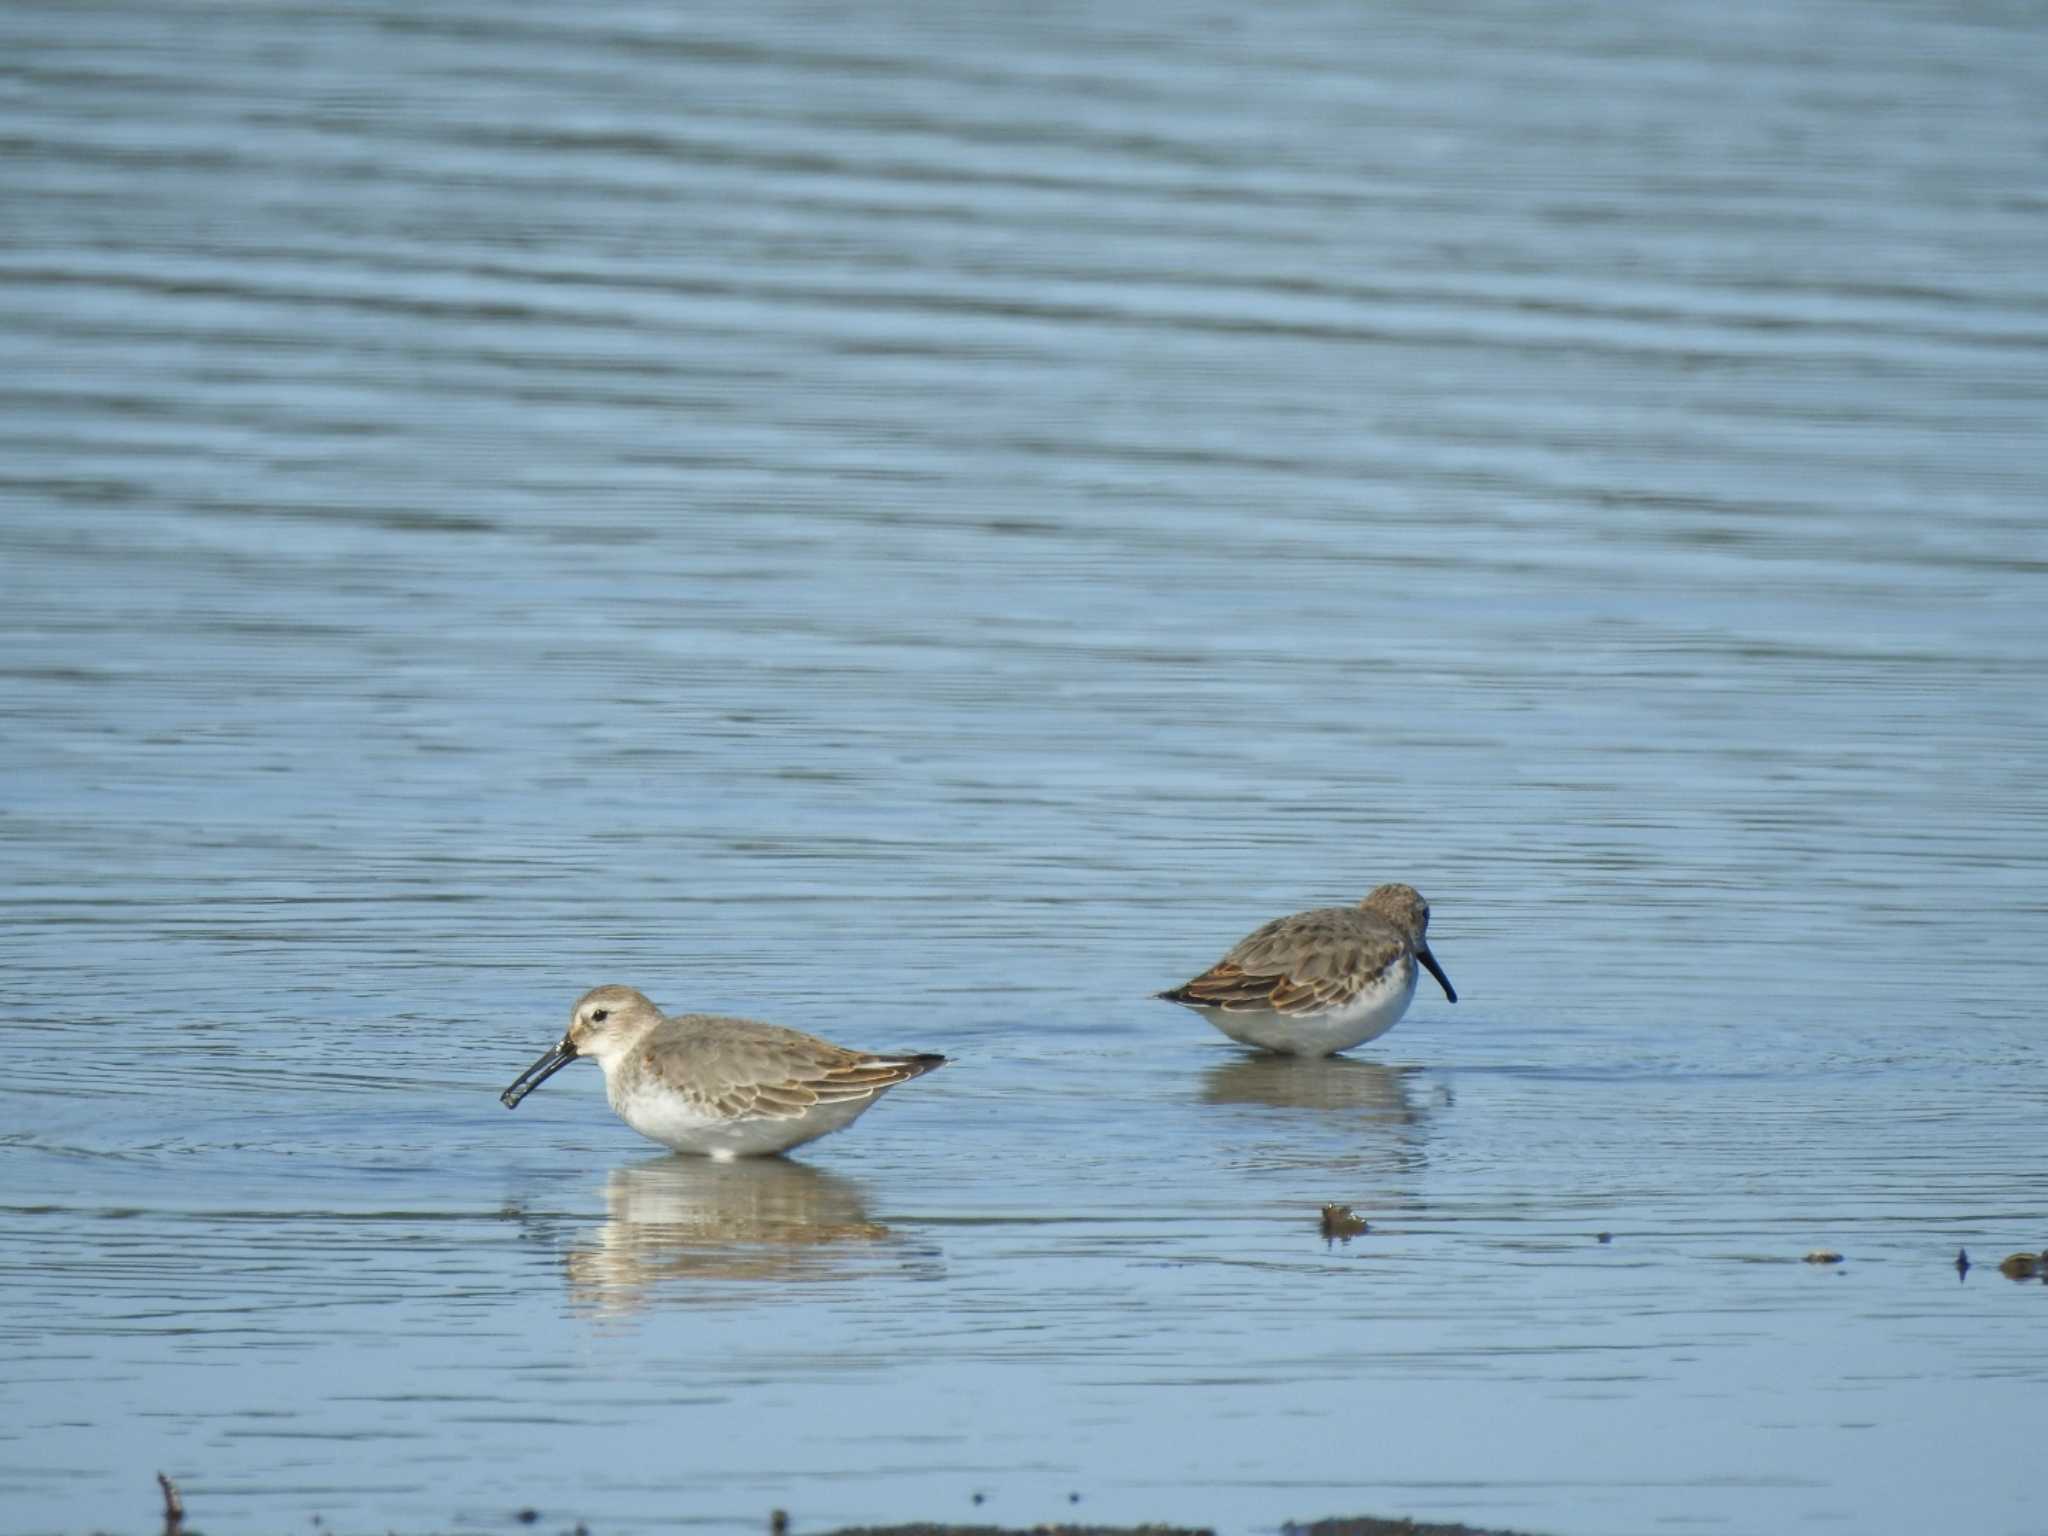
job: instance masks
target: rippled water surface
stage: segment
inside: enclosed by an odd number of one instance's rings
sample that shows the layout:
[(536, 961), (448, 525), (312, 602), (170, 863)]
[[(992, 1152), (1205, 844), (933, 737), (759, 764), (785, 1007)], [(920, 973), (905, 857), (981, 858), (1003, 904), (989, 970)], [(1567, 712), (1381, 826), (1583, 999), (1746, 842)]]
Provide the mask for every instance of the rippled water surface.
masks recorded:
[[(0, 1211), (0, 1525), (25, 1532), (147, 1529), (164, 1469), (207, 1531), (518, 1529), (748, 1529), (912, 1518), (1206, 1522), (1233, 1536), (1324, 1513), (1402, 1512), (1559, 1532), (2040, 1529), (2039, 1381), (2048, 1287), (2004, 1280), (1997, 1259), (2048, 1242), (2041, 981), (2048, 849), (2048, 199), (2041, 169), (2048, 40), (2036, 8), (1988, 3), (921, 7), (11, 4), (0, 15)], [(719, 1167), (665, 1156), (613, 1120), (586, 1065), (507, 1115), (494, 1097), (599, 981), (955, 1061), (791, 1162)], [(1148, 993), (1187, 977), (1260, 920), (1393, 879), (1423, 888), (1458, 1005), (1426, 989), (1395, 1034), (1331, 1063), (1256, 1060)], [(1323, 1202), (1349, 1202), (1372, 1230), (1326, 1243)]]

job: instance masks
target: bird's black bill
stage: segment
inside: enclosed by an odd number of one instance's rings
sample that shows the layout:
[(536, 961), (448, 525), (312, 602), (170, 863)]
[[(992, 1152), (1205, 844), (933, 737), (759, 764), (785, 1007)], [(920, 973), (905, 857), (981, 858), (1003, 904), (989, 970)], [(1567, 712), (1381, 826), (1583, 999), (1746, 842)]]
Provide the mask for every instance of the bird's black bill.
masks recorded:
[(566, 1038), (546, 1052), (523, 1072), (501, 1095), (501, 1100), (508, 1109), (516, 1108), (520, 1101), (549, 1077), (577, 1058), (578, 1052), (572, 1043)]
[(1455, 1003), (1457, 998), (1454, 988), (1428, 947), (1424, 945), (1418, 949), (1418, 958), (1442, 987), (1448, 1001)]

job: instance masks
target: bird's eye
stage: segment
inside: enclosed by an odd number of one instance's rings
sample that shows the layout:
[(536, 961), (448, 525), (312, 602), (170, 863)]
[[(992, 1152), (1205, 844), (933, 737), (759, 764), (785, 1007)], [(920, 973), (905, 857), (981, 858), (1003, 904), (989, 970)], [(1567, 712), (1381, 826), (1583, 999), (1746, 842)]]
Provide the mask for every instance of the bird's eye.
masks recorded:
[(606, 1009), (598, 1009), (593, 1011), (590, 1017), (592, 1023), (602, 1023), (606, 1021), (610, 1011)]

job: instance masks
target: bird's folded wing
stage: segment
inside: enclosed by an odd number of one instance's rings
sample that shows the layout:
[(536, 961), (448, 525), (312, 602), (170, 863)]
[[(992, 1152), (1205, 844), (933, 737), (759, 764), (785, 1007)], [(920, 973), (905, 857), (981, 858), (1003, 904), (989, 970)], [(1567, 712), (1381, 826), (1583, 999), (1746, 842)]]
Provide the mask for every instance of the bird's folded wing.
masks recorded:
[(1244, 939), (1223, 960), (1173, 994), (1177, 1000), (1234, 1011), (1267, 1010), (1290, 1016), (1316, 1015), (1344, 1007), (1397, 963), (1403, 950), (1399, 935), (1341, 919), (1351, 915), (1308, 913), (1271, 923)]
[(880, 1057), (843, 1049), (795, 1032), (762, 1025), (758, 1039), (724, 1041), (686, 1058), (671, 1058), (670, 1085), (721, 1117), (790, 1119), (800, 1117), (816, 1106), (860, 1100), (932, 1069), (945, 1060), (939, 1056)]

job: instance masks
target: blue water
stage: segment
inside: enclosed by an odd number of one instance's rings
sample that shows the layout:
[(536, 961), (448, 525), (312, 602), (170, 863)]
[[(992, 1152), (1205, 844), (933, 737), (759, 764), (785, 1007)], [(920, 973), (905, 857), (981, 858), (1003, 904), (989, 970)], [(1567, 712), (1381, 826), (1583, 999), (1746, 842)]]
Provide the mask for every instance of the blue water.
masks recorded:
[[(150, 1530), (165, 1470), (202, 1530), (506, 1530), (623, 1531), (904, 1520), (1201, 1522), (1238, 1536), (1329, 1513), (1402, 1513), (1588, 1536), (1685, 1529), (2039, 1530), (2038, 1365), (2048, 1287), (2003, 1279), (1997, 1259), (2048, 1243), (2041, 974), (2048, 740), (2048, 211), (2039, 160), (2048, 35), (2025, 7), (1817, 4), (946, 8), (391, 5), (10, 6), (0, 17), (0, 1438), (0, 1502), (10, 1531)], [(665, 1157), (612, 1119), (586, 1066), (506, 1114), (495, 1098), (597, 982), (955, 1060), (788, 1164), (719, 1168)], [(1400, 1029), (1337, 1063), (1264, 1063), (1152, 998), (1271, 915), (1355, 898), (1386, 878), (1420, 886), (1458, 1005), (1426, 986)], [(1372, 1231), (1327, 1244), (1323, 1202), (1351, 1203)]]

